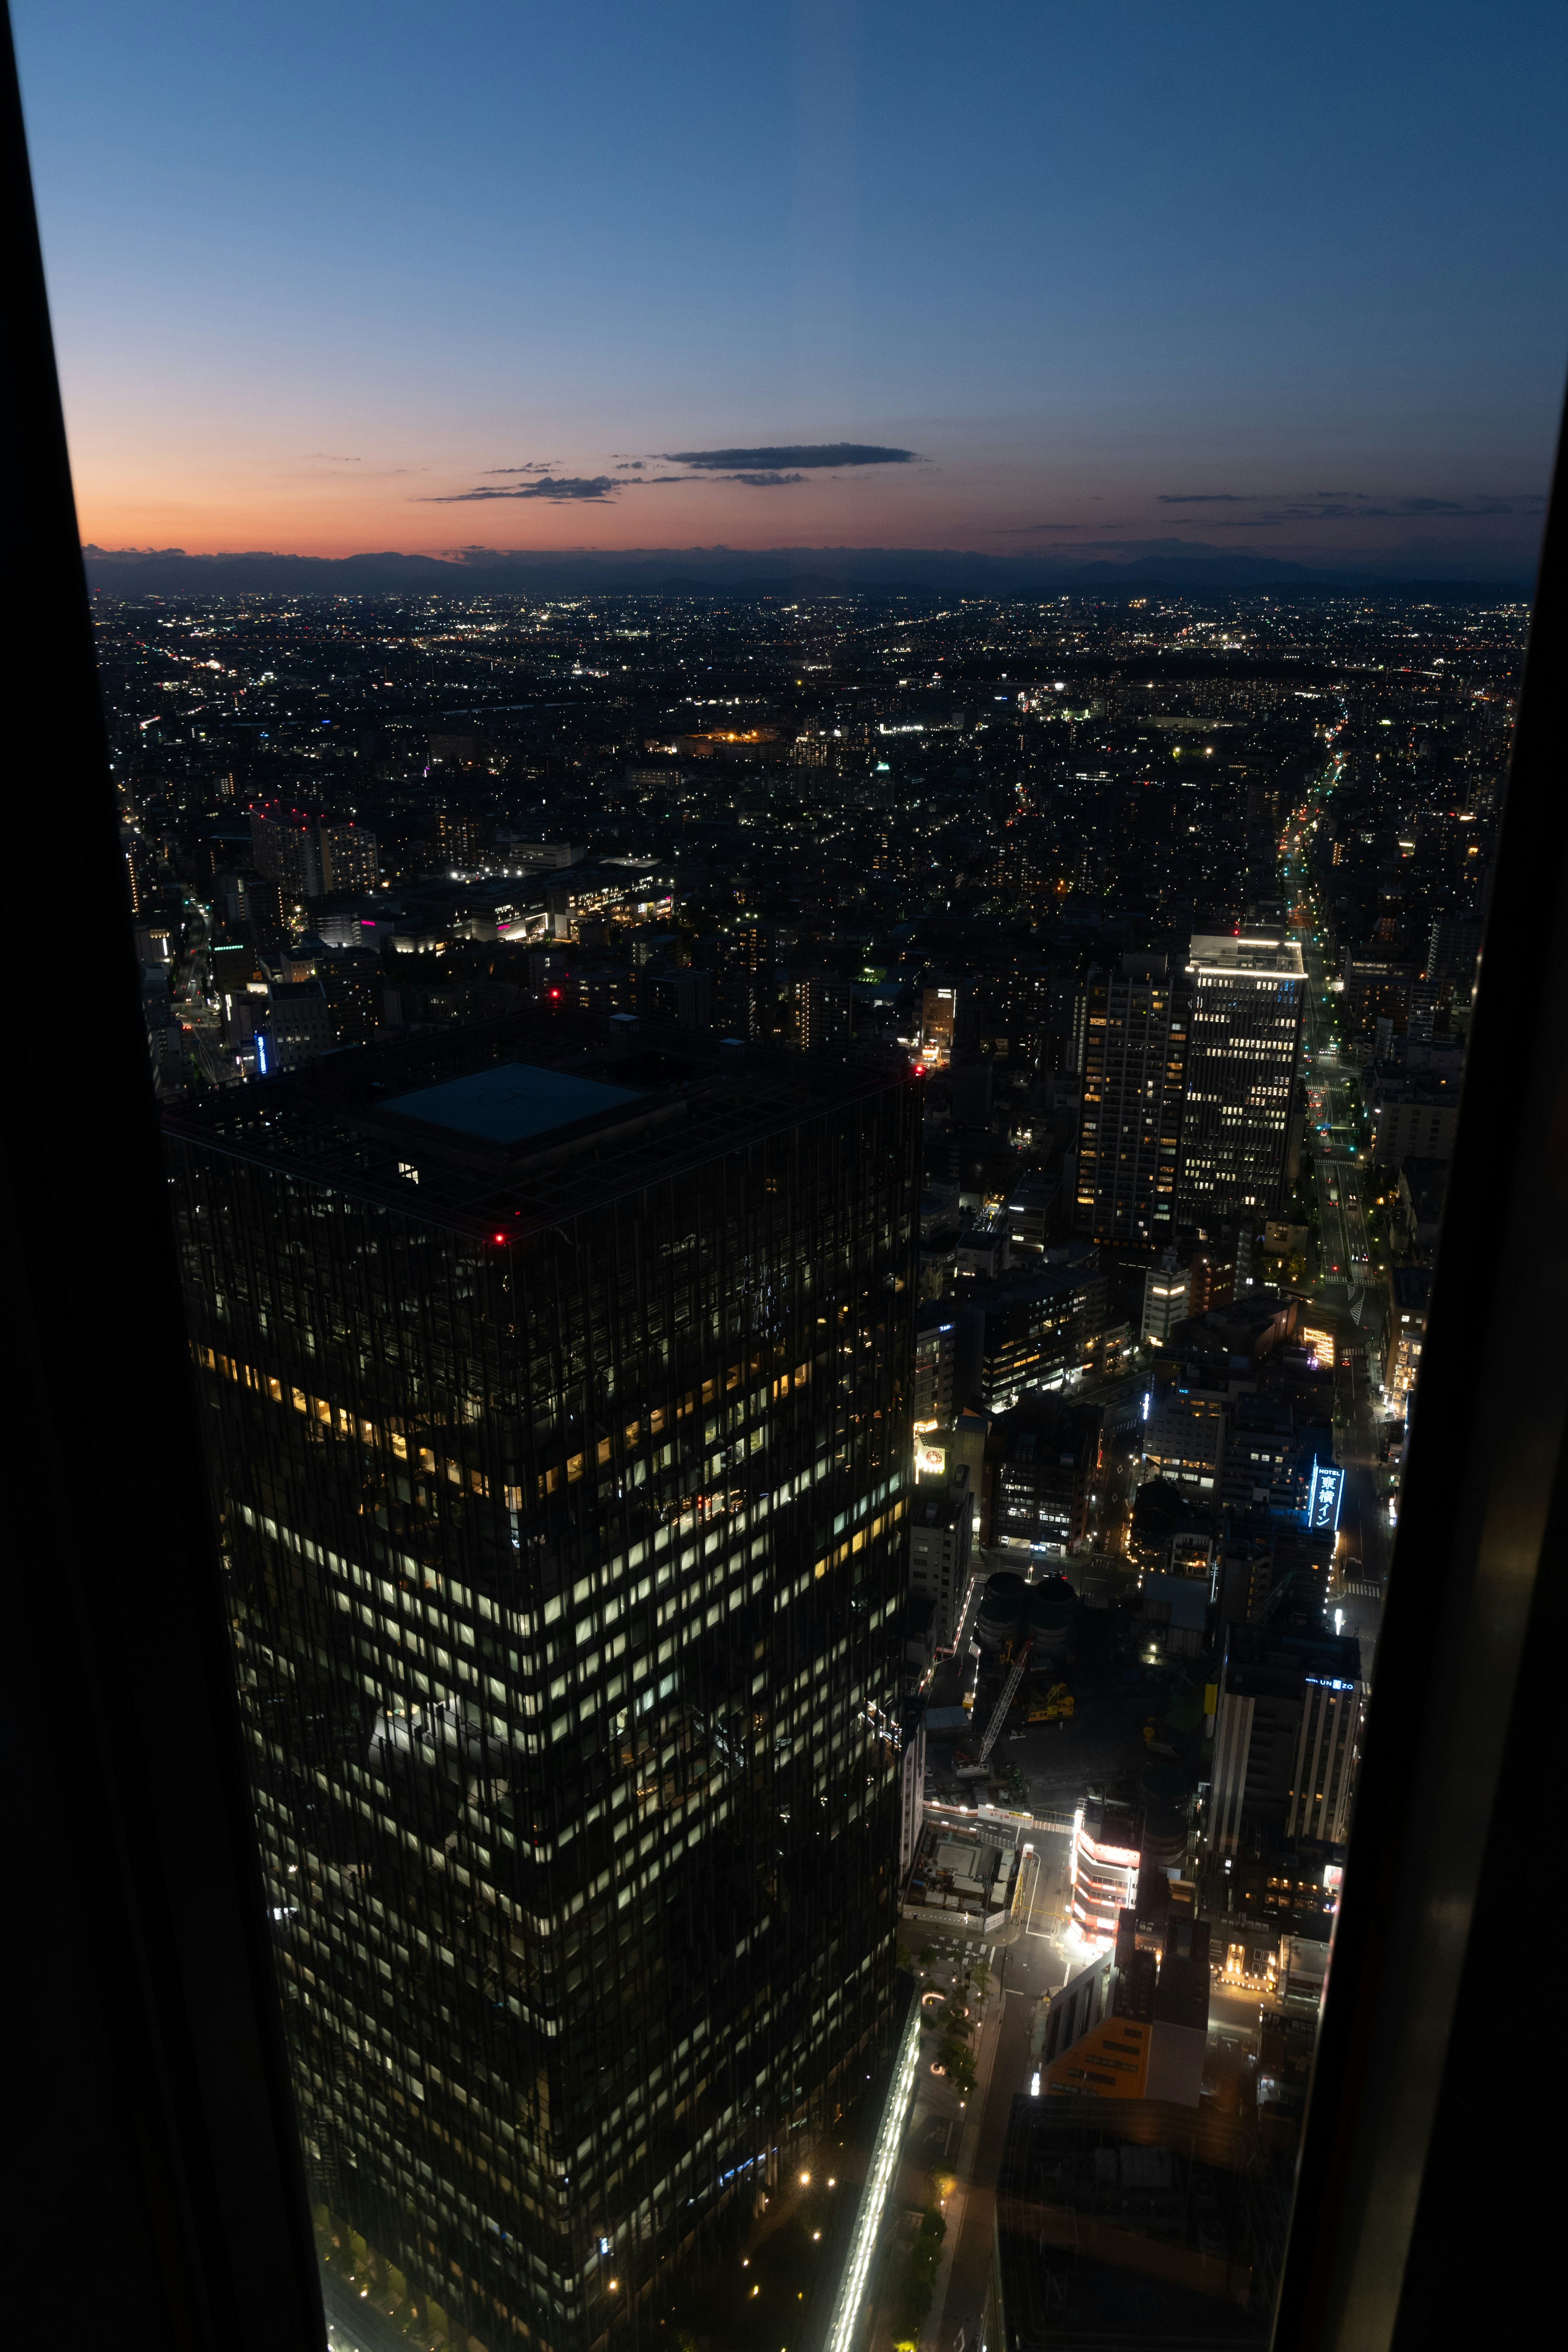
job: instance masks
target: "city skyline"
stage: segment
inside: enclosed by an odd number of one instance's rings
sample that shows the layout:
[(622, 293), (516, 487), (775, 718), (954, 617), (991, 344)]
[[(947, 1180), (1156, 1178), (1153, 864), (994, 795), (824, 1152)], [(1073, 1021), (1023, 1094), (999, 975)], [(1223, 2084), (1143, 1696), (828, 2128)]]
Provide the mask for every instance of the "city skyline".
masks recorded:
[(1567, 18), (1546, 0), (1285, 12), (847, 0), (458, 6), (17, 0), (11, 366), (22, 432), (18, 772), (37, 778), (11, 859), (48, 1036), (13, 1155), (19, 1363), (48, 1534), (23, 1578), (17, 1788), (47, 1946), (24, 2013), (56, 2061), (42, 2147), (45, 2265), (89, 2337), (361, 2352), (1255, 2352), (1520, 2323), (1486, 2258), (1453, 2263), (1469, 2151), (1519, 2134), (1486, 2051), (1487, 1927), (1521, 1869), (1521, 1802), (1548, 1722), (1540, 1633), (1568, 1420), (1552, 1139), (1562, 1057), (1561, 520), (1547, 519), (1568, 338)]
[(167, 3), (148, 13), (18, 11), (18, 38), (84, 540), (99, 547), (346, 556), (379, 548), (463, 561), (478, 551), (958, 550), (1058, 563), (1152, 561), (1184, 546), (1370, 577), (1414, 571), (1527, 582), (1534, 561), (1562, 376), (1563, 171), (1550, 100), (1562, 20), (1527, 5), (1489, 13), (1484, 37), (1458, 11), (1328, 12), (1310, 27), (1262, 26), (1223, 6), (1178, 26), (1142, 7), (1112, 27), (1011, 8), (961, 31), (936, 11), (773, 9), (739, 26), (709, 7), (603, 12), (590, 29), (482, 6), (435, 32), (411, 11), (218, 18)]
[[(701, 2352), (873, 2352), (1010, 2339), (1013, 2308), (1123, 2309), (1156, 2252), (1187, 2341), (1206, 2342), (1224, 2255), (1240, 2347), (1266, 2342), (1385, 1622), (1384, 1605), (1471, 1031), (1528, 607), (1515, 593), (861, 597), (795, 586), (791, 595), (105, 593), (95, 614), (151, 1065), (164, 1134), (276, 1963), (327, 2315), (346, 2352), (595, 2352), (687, 2339)], [(1077, 2168), (1029, 2191), (1045, 2233), (1009, 2244), (996, 2152), (1019, 2126)], [(1149, 2167), (1190, 2200), (1130, 2210)], [(1113, 2241), (1069, 2228), (1115, 2207)]]

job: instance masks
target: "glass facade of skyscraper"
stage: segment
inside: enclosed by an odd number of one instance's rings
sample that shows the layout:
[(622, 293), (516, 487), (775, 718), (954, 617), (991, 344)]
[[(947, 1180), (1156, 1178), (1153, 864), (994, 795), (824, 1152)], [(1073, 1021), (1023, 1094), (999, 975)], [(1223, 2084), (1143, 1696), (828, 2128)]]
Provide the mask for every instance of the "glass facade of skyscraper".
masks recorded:
[(919, 1086), (880, 1069), (786, 1061), (540, 1018), (472, 1030), (191, 1105), (169, 1129), (179, 1231), (298, 2101), (321, 2228), (358, 2231), (415, 2299), (422, 2292), (485, 2342), (584, 2347), (631, 2324), (658, 2270), (727, 2199), (761, 2191), (863, 2086), (892, 2011), (895, 1946), (900, 1663), (918, 1193)]

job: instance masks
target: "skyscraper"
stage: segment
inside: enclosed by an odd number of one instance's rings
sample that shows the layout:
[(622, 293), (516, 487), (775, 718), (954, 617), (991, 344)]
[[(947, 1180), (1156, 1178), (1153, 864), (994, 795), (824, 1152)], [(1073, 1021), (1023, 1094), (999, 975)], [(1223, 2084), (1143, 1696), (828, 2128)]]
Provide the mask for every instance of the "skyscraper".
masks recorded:
[(1163, 1348), (1177, 1326), (1187, 1318), (1191, 1310), (1191, 1273), (1178, 1266), (1174, 1249), (1163, 1251), (1159, 1265), (1149, 1269), (1144, 1278), (1143, 1306), (1140, 1335), (1143, 1346)]
[(320, 831), (315, 822), (305, 814), (276, 802), (251, 806), (249, 816), (254, 866), (260, 875), (279, 884), (295, 900), (322, 896), (323, 885)]
[(378, 843), (374, 833), (349, 820), (318, 822), (303, 813), (276, 802), (249, 809), (253, 856), (257, 872), (283, 886), (294, 899), (374, 889), (378, 877)]
[(351, 821), (323, 822), (318, 830), (319, 850), (322, 887), (327, 895), (370, 891), (375, 887), (379, 871), (377, 837), (374, 832)]
[(121, 838), (126, 861), (131, 908), (134, 915), (144, 918), (157, 908), (158, 899), (155, 866), (152, 852), (143, 835), (132, 826), (125, 825), (121, 827)]
[(435, 819), (437, 853), (442, 865), (454, 869), (473, 868), (483, 865), (495, 839), (493, 821), (475, 815), (443, 811)]
[(1426, 982), (1437, 987), (1442, 1003), (1467, 1004), (1471, 994), (1480, 951), (1481, 928), (1474, 914), (1463, 913), (1436, 918), (1430, 925), (1425, 976)]
[(1186, 972), (1193, 993), (1178, 1213), (1181, 1223), (1215, 1226), (1240, 1212), (1270, 1213), (1278, 1203), (1284, 1182), (1291, 1104), (1304, 1008), (1305, 974), (1300, 946), (1278, 932), (1249, 937), (1194, 935), (1190, 943)]
[(291, 2061), (316, 2196), (486, 2342), (583, 2348), (622, 2326), (664, 2261), (727, 2200), (754, 2193), (864, 2084), (892, 1999), (919, 1099), (886, 1073), (616, 1037), (619, 1024), (556, 1019), (475, 1029), (395, 1055), (366, 1053), (193, 1107), (169, 1131), (194, 1344), (204, 1390), (261, 1841), (277, 1929)]
[(973, 1529), (973, 1504), (966, 1465), (959, 1465), (952, 1479), (945, 1484), (924, 1483), (913, 1498), (910, 1511), (909, 1585), (911, 1595), (932, 1603), (931, 1642), (935, 1647), (952, 1648), (967, 1596)]
[(1082, 1112), (1077, 1173), (1076, 1228), (1099, 1242), (1151, 1244), (1167, 1241), (1173, 1231), (1188, 1042), (1188, 1011), (1185, 988), (1167, 975), (1165, 956), (1123, 956), (1120, 971), (1092, 978), (1086, 992)]
[(853, 1002), (851, 982), (829, 972), (798, 973), (791, 982), (794, 1020), (794, 1040), (804, 1053), (826, 1047), (848, 1045), (852, 1032)]
[(1357, 1640), (1298, 1626), (1258, 1623), (1230, 1626), (1218, 1685), (1207, 1843), (1214, 1858), (1236, 1853), (1245, 1831), (1338, 1843), (1347, 1834), (1361, 1718), (1360, 1647)]

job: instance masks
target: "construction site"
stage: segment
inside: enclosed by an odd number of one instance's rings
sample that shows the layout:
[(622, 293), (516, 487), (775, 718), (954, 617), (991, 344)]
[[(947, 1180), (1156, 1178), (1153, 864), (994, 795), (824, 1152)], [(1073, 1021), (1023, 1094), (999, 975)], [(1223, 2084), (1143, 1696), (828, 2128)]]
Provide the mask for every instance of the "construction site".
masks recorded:
[(1079, 1592), (1060, 1575), (1031, 1587), (1005, 1569), (979, 1579), (972, 1591), (958, 1646), (933, 1666), (925, 1717), (925, 1803), (932, 1816), (956, 1821), (1016, 1822), (1068, 1829), (1086, 1791), (1121, 1790), (1150, 1809), (1175, 1860), (1184, 1854), (1192, 1799), (1201, 1769), (1206, 1660), (1174, 1656), (1151, 1638), (1134, 1573), (1119, 1561), (1114, 1584), (1098, 1562)]

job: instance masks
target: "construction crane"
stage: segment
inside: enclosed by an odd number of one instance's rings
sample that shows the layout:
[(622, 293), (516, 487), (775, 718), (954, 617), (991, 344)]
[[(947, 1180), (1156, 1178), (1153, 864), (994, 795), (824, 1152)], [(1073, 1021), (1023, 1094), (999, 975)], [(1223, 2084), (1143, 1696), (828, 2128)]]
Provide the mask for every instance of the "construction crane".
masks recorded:
[(1023, 1677), (1033, 1648), (1033, 1639), (1031, 1635), (1019, 1647), (973, 1762), (955, 1765), (957, 1778), (979, 1778), (986, 1773), (990, 1756)]

